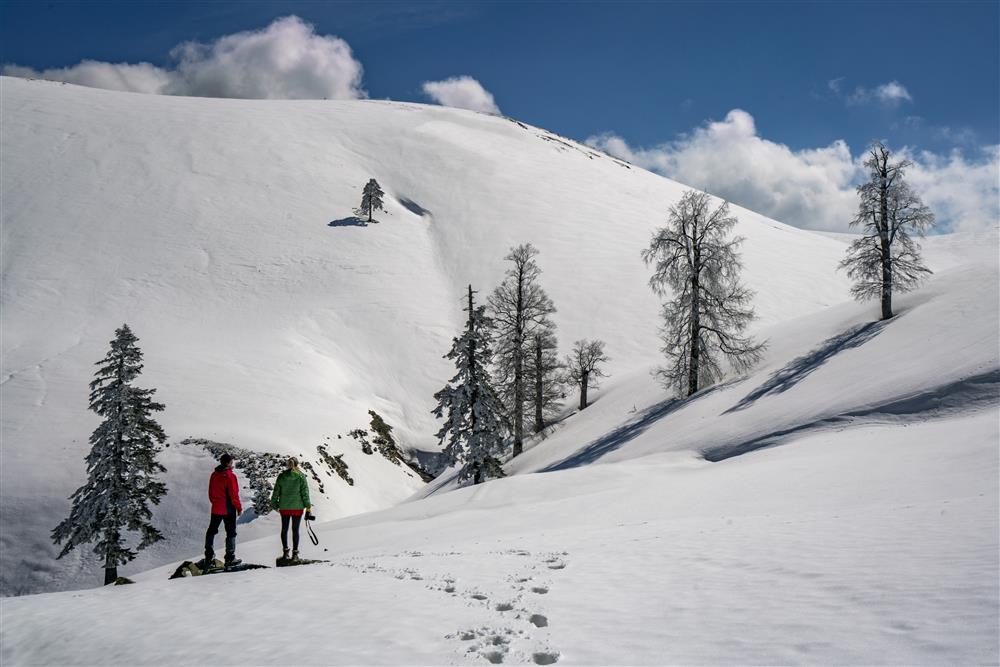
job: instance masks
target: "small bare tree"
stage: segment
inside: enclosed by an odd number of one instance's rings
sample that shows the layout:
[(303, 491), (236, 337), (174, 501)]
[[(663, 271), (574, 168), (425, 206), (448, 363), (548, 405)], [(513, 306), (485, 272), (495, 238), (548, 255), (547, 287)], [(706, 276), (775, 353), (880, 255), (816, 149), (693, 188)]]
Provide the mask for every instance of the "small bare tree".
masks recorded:
[(863, 227), (864, 235), (853, 242), (840, 266), (854, 282), (851, 292), (857, 300), (881, 299), (881, 320), (892, 318), (892, 290), (903, 292), (914, 289), (923, 277), (932, 272), (923, 264), (919, 245), (910, 237), (910, 231), (922, 236), (934, 223), (934, 216), (904, 180), (905, 171), (912, 163), (906, 160), (893, 161), (891, 152), (880, 142), (874, 142), (864, 165), (869, 169), (869, 180), (856, 188), (860, 199), (858, 213), (849, 225)]
[(525, 372), (527, 383), (532, 392), (531, 405), (533, 409), (533, 431), (538, 434), (545, 428), (547, 420), (556, 413), (564, 397), (564, 379), (563, 366), (558, 357), (557, 350), (557, 340), (554, 323), (547, 322), (535, 332), (531, 339), (525, 366)]
[(745, 371), (758, 361), (765, 345), (741, 334), (755, 317), (751, 304), (753, 292), (739, 283), (741, 263), (737, 250), (744, 238), (729, 236), (738, 219), (731, 216), (726, 201), (712, 211), (710, 195), (689, 189), (670, 210), (668, 224), (655, 232), (649, 246), (642, 254), (644, 261), (655, 268), (649, 284), (658, 295), (672, 294), (672, 298), (663, 306), (662, 350), (669, 364), (656, 372), (666, 386), (689, 395), (721, 378), (720, 353), (737, 372)]
[(488, 300), (493, 323), (494, 357), (494, 383), (503, 401), (513, 428), (513, 457), (523, 452), (524, 426), (528, 395), (528, 381), (526, 366), (533, 335), (546, 327), (555, 308), (551, 300), (538, 282), (541, 270), (534, 258), (539, 251), (529, 243), (512, 248), (505, 258), (511, 265), (504, 280), (494, 291)]
[(579, 409), (583, 411), (588, 405), (588, 388), (598, 388), (598, 378), (607, 377), (600, 366), (610, 360), (604, 353), (604, 342), (599, 340), (579, 340), (574, 343), (573, 351), (566, 357), (565, 364), (569, 380), (579, 388)]

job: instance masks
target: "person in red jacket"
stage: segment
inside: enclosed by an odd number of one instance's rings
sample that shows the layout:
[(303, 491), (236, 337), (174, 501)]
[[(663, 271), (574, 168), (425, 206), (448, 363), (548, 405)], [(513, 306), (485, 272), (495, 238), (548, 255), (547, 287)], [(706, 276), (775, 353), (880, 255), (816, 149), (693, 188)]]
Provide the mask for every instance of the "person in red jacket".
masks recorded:
[(205, 541), (205, 563), (210, 565), (214, 558), (214, 539), (219, 529), (220, 524), (224, 524), (226, 533), (225, 544), (225, 566), (233, 566), (242, 562), (235, 557), (236, 535), (236, 519), (242, 512), (237, 479), (232, 469), (233, 457), (227, 453), (220, 456), (220, 465), (216, 467), (210, 478), (208, 494), (211, 505), (211, 518)]

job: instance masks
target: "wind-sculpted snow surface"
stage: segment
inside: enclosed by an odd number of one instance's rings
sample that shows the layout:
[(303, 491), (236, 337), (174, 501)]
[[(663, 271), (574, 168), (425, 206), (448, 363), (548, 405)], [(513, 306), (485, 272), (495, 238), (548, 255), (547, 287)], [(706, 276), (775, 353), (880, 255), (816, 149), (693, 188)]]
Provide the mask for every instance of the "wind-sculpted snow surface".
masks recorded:
[[(0, 656), (4, 664), (162, 665), (167, 664), (651, 664), (995, 664), (998, 658), (997, 498), (998, 428), (995, 411), (900, 426), (889, 424), (816, 432), (784, 446), (711, 463), (685, 452), (536, 475), (521, 475), (318, 526), (320, 547), (306, 546), (305, 556), (329, 559), (331, 563), (168, 581), (173, 566), (142, 574), (134, 586), (4, 599)], [(274, 537), (244, 546), (242, 557), (265, 563), (277, 552)], [(205, 620), (225, 609), (227, 630), (206, 632)], [(280, 641), (282, 631), (292, 628), (300, 641)], [(81, 617), (107, 619), (97, 624), (80, 624)]]

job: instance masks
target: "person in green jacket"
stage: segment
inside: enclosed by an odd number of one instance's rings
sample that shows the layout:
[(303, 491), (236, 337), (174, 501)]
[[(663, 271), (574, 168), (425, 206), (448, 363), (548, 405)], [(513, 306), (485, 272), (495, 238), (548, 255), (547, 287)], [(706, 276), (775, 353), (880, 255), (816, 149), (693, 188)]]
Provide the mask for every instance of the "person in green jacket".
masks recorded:
[(288, 539), (287, 538), (289, 525), (291, 525), (293, 545), (291, 556), (292, 560), (298, 560), (299, 536), (299, 531), (303, 513), (311, 509), (307, 477), (299, 468), (299, 463), (296, 457), (290, 457), (287, 461), (285, 470), (280, 473), (275, 482), (271, 499), (272, 507), (280, 512), (281, 520), (281, 537), (283, 552), (282, 558), (289, 559)]

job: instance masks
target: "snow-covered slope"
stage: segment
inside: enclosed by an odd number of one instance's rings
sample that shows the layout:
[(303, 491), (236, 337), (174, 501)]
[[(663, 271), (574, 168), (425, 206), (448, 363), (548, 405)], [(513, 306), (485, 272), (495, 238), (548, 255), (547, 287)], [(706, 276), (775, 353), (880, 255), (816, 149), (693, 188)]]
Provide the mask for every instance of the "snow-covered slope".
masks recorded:
[[(3, 568), (4, 592), (95, 583), (97, 575), (76, 557), (53, 565), (48, 532), (67, 512), (66, 496), (82, 482), (86, 438), (97, 423), (86, 407), (86, 386), (116, 327), (127, 321), (140, 338), (147, 365), (142, 379), (168, 407), (161, 420), (173, 442), (189, 436), (316, 458), (315, 446), (326, 441), (343, 454), (357, 485), (332, 478), (318, 509), (330, 518), (387, 506), (410, 495), (420, 485), (392, 465), (360, 453), (355, 443), (335, 437), (367, 422), (372, 407), (395, 427), (403, 446), (434, 449), (433, 394), (451, 374), (443, 357), (460, 322), (460, 291), (469, 282), (486, 294), (501, 279), (508, 247), (528, 241), (540, 249), (545, 285), (556, 302), (563, 345), (582, 337), (606, 339), (613, 375), (644, 374), (657, 358), (657, 303), (638, 254), (683, 187), (535, 128), (503, 118), (439, 107), (381, 102), (269, 102), (135, 95), (36, 81), (2, 78), (3, 368), (3, 548), (7, 561), (28, 566)], [(757, 291), (762, 325), (812, 313), (845, 298), (845, 280), (831, 271), (842, 251), (837, 242), (737, 209), (746, 243), (747, 280)], [(197, 545), (202, 521), (198, 512), (209, 463), (175, 448), (166, 456), (173, 498), (159, 512), (170, 539), (135, 563), (140, 568)], [(377, 225), (359, 226), (350, 218), (362, 185), (371, 176), (386, 189), (388, 210)], [(254, 536), (255, 522), (241, 532)]]
[[(136, 585), (0, 600), (0, 660), (5, 664), (451, 664), (496, 662), (582, 664), (996, 663), (998, 659), (998, 402), (998, 236), (928, 238), (927, 257), (936, 274), (920, 291), (898, 298), (898, 318), (873, 325), (874, 306), (848, 302), (845, 279), (833, 271), (844, 250), (843, 239), (804, 232), (738, 209), (748, 283), (757, 291), (758, 333), (771, 343), (756, 370), (684, 401), (670, 401), (647, 373), (658, 361), (657, 312), (638, 253), (684, 187), (508, 119), (434, 107), (378, 102), (257, 102), (151, 97), (0, 78), (3, 101), (3, 571), (5, 592), (99, 583), (94, 564), (54, 565), (46, 532), (66, 511), (65, 497), (82, 479), (86, 438), (95, 422), (85, 409), (85, 385), (115, 326), (127, 319), (141, 338), (148, 366), (144, 377), (169, 407), (162, 420), (174, 442), (190, 434), (263, 450), (307, 454), (323, 441), (346, 454), (357, 487), (330, 480), (322, 519), (388, 506), (419, 490), (409, 503), (318, 525), (321, 543), (305, 551), (329, 564), (167, 582), (178, 560), (198, 555), (208, 457), (173, 446), (166, 453), (171, 493), (156, 517), (167, 524), (168, 544), (126, 570), (174, 561), (138, 576)], [(501, 278), (506, 247), (528, 240), (541, 249), (544, 284), (557, 303), (561, 340), (598, 336), (608, 342), (611, 375), (589, 409), (567, 417), (508, 466), (510, 478), (457, 490), (447, 475), (422, 489), (384, 459), (365, 456), (335, 435), (365, 423), (368, 407), (383, 413), (407, 446), (433, 449), (432, 394), (450, 375), (442, 355), (459, 324), (459, 294), (468, 281), (486, 293)], [(361, 184), (372, 175), (386, 188), (390, 211), (377, 226), (347, 224)], [(278, 545), (270, 517), (241, 526), (241, 557), (269, 564)], [(222, 607), (233, 627), (221, 636), (204, 625)], [(294, 628), (309, 641), (279, 641), (278, 628)]]
[[(168, 582), (173, 565), (141, 574), (135, 586), (4, 599), (0, 659), (9, 664), (439, 664), (997, 664), (1000, 605), (997, 354), (997, 268), (988, 238), (930, 242), (929, 255), (944, 260), (956, 248), (968, 266), (936, 277), (922, 290), (901, 300), (899, 319), (877, 333), (831, 348), (823, 336), (856, 325), (872, 308), (849, 303), (787, 329), (798, 332), (796, 344), (772, 347), (765, 369), (747, 379), (658, 411), (659, 395), (636, 378), (609, 387), (595, 404), (512, 464), (515, 470), (549, 469), (432, 495), (394, 508), (320, 525), (320, 547), (307, 546), (306, 556), (329, 559), (327, 564)], [(728, 441), (774, 445), (711, 462), (699, 453), (717, 451), (721, 428)], [(268, 564), (277, 549), (275, 536), (241, 545), (243, 558)], [(230, 610), (231, 631), (205, 632), (203, 619), (221, 608)], [(781, 388), (741, 407), (762, 376), (784, 379)], [(763, 414), (785, 430), (763, 444), (758, 429)], [(310, 641), (275, 642), (280, 627), (294, 627)], [(854, 402), (839, 395), (861, 373), (874, 381), (857, 383)], [(96, 628), (79, 624), (84, 616), (108, 619)], [(792, 429), (787, 424), (819, 413), (827, 415)], [(798, 354), (811, 337), (819, 354)], [(893, 353), (909, 350), (912, 357), (903, 365)], [(886, 374), (900, 386), (878, 387)]]

